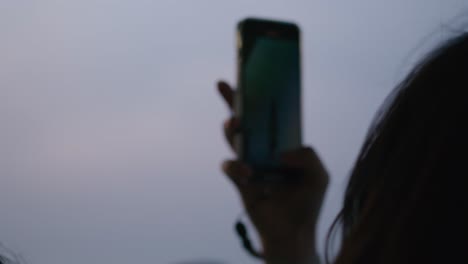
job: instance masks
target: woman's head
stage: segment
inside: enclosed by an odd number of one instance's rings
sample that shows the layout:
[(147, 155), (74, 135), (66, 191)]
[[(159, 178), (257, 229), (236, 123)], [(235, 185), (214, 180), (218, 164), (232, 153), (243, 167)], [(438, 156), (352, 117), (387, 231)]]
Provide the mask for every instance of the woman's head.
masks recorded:
[(460, 252), (454, 253), (461, 245), (453, 241), (458, 232), (468, 237), (467, 229), (462, 223), (468, 223), (468, 196), (463, 195), (468, 185), (468, 33), (449, 41), (426, 58), (391, 95), (370, 130), (351, 176), (345, 196), (344, 206), (336, 222), (342, 223), (343, 233), (342, 249), (336, 263), (424, 263), (430, 261), (441, 263), (447, 262), (447, 258), (459, 257)]

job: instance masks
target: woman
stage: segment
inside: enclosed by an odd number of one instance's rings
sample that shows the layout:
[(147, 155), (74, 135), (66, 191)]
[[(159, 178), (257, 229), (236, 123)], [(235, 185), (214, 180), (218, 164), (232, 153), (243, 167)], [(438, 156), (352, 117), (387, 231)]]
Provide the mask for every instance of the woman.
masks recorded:
[[(376, 117), (355, 165), (345, 194), (344, 205), (330, 231), (329, 239), (340, 225), (343, 236), (340, 250), (333, 264), (374, 263), (468, 263), (468, 255), (464, 250), (468, 249), (468, 193), (468, 174), (466, 170), (468, 161), (468, 33), (447, 42), (431, 54), (393, 91)], [(261, 238), (264, 259), (268, 263), (317, 263), (314, 239), (316, 224), (329, 176), (319, 158), (310, 147), (283, 154), (283, 161), (286, 165), (303, 169), (307, 172), (304, 183), (299, 186), (265, 186), (253, 185), (248, 180), (253, 172), (247, 165), (235, 160), (223, 162), (223, 170), (237, 186), (247, 211)], [(239, 122), (233, 116), (224, 124), (227, 141), (231, 142)], [(233, 91), (225, 82), (220, 82), (217, 87), (227, 103), (232, 106)]]

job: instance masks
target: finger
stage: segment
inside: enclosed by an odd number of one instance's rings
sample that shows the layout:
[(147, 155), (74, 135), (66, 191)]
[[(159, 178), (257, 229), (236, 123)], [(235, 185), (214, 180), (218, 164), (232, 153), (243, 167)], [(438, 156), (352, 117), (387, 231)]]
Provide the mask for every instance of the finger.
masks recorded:
[(242, 186), (248, 185), (251, 177), (252, 175), (252, 169), (247, 165), (246, 164), (239, 161), (229, 160), (225, 161), (224, 161), (222, 165), (222, 169), (225, 173), (233, 182), (239, 189), (242, 189)]
[(226, 139), (233, 150), (235, 151), (234, 140), (235, 135), (238, 133), (240, 125), (239, 122), (238, 118), (234, 117), (231, 117), (225, 121), (223, 126)]
[(259, 185), (251, 182), (253, 174), (253, 170), (247, 165), (238, 161), (228, 160), (223, 162), (222, 168), (225, 173), (231, 180), (237, 188), (247, 210), (250, 210), (256, 206), (260, 202), (270, 197), (272, 190), (267, 188), (269, 187), (264, 185)]
[(231, 87), (230, 85), (223, 81), (219, 81), (217, 84), (218, 90), (221, 95), (224, 99), (230, 109), (233, 110), (234, 100), (234, 91)]

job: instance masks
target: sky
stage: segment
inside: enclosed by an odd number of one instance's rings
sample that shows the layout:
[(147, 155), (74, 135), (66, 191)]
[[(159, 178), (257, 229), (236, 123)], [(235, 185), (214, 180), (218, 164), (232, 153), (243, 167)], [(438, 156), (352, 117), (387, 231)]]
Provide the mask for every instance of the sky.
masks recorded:
[(127, 263), (196, 263), (200, 261), (218, 263), (258, 263), (246, 255), (233, 231), (233, 224), (242, 209), (237, 192), (220, 170), (221, 160), (234, 157), (223, 138), (221, 125), (230, 113), (215, 91), (215, 82), (222, 78), (235, 85), (235, 24), (248, 16), (294, 21), (301, 27), (303, 38), (303, 115), (305, 144), (313, 146), (321, 156), (331, 175), (331, 182), (319, 223), (318, 241), (321, 252), (328, 227), (339, 209), (347, 179), (374, 113), (387, 95), (426, 52), (445, 39), (467, 29), (468, 5), (464, 0), (327, 1), (245, 0), (232, 1), (198, 0), (86, 0), (76, 1), (42, 0), (0, 0), (0, 243), (31, 264)]

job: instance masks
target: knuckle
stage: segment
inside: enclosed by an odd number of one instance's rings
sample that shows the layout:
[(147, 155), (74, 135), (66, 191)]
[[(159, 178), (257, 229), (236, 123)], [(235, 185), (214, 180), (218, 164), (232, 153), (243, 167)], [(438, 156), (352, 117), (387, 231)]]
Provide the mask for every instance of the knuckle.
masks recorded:
[(225, 173), (232, 177), (234, 177), (239, 174), (240, 169), (239, 166), (236, 161), (227, 161), (223, 163), (223, 169)]

